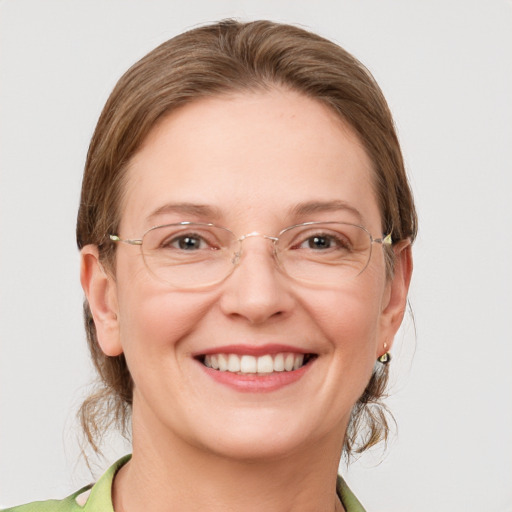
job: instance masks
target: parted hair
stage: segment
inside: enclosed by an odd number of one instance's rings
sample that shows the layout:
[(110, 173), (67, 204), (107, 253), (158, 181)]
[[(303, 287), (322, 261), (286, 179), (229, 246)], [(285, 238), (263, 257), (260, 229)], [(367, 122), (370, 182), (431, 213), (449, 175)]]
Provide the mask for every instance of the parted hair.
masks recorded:
[[(102, 111), (91, 141), (86, 160), (77, 223), (77, 244), (80, 249), (89, 244), (98, 246), (102, 264), (115, 275), (115, 245), (107, 241), (106, 234), (118, 232), (121, 213), (120, 209), (127, 166), (157, 122), (173, 110), (202, 98), (282, 88), (296, 91), (325, 105), (338, 115), (358, 136), (373, 164), (373, 183), (382, 219), (382, 232), (391, 234), (394, 243), (406, 239), (414, 240), (417, 227), (416, 213), (393, 120), (384, 96), (370, 72), (354, 57), (335, 43), (298, 27), (266, 21), (243, 22), (225, 20), (183, 33), (160, 45), (132, 66), (119, 80)], [(86, 438), (96, 453), (100, 452), (102, 437), (111, 426), (129, 436), (133, 388), (133, 383), (124, 355), (107, 357), (99, 347), (95, 325), (87, 301), (84, 301), (84, 317), (88, 343), (93, 362), (98, 374), (98, 382), (94, 391), (82, 404), (79, 415)], [(388, 367), (377, 362), (374, 371), (364, 392), (354, 407), (344, 441), (344, 455), (361, 452), (389, 436), (387, 409), (382, 402), (386, 392)], [(386, 251), (388, 275), (393, 271), (393, 250)]]

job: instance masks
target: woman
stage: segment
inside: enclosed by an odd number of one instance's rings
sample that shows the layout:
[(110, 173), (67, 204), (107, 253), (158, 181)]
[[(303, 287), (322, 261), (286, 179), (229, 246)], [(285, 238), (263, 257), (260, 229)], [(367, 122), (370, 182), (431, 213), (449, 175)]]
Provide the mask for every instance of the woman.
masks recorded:
[(264, 21), (245, 24), (228, 21), (190, 31), (161, 45), (133, 66), (120, 80), (104, 108), (91, 143), (84, 175), (76, 238), (82, 257), (81, 280), (86, 296), (85, 317), (91, 354), (104, 386), (83, 404), (80, 417), (94, 449), (106, 426), (114, 421), (123, 430), (131, 423), (133, 454), (116, 463), (92, 488), (82, 489), (65, 500), (25, 505), (16, 510), (73, 510), (131, 512), (154, 510), (361, 511), (362, 507), (336, 472), (342, 455), (366, 449), (386, 437), (387, 427), (379, 401), (385, 390), (390, 348), (404, 313), (412, 266), (410, 247), (416, 232), (416, 214), (391, 116), (378, 86), (362, 65), (338, 46), (301, 29)]

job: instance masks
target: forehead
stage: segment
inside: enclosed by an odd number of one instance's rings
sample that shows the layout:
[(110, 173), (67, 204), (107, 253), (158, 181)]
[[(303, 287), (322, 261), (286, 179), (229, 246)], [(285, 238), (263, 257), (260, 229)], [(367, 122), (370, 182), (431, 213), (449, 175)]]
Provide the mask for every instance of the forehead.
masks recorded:
[(346, 123), (325, 105), (292, 91), (278, 89), (267, 92), (238, 94), (198, 100), (169, 114), (156, 125), (130, 163), (127, 173), (121, 215), (122, 229), (146, 229), (157, 223), (153, 215), (167, 204), (185, 203), (212, 207), (221, 222), (240, 221), (251, 218), (268, 222), (288, 216), (297, 204), (316, 202), (346, 202), (359, 211), (367, 226), (378, 223), (380, 218), (372, 186), (372, 165), (358, 138)]

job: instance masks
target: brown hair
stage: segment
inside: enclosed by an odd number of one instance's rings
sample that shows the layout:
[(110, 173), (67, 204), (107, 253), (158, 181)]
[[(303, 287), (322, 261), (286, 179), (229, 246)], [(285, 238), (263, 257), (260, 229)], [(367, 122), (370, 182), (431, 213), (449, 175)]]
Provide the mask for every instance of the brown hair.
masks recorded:
[[(265, 90), (276, 86), (291, 89), (325, 104), (350, 125), (362, 142), (374, 165), (374, 185), (382, 219), (384, 233), (391, 233), (394, 242), (408, 238), (413, 240), (416, 233), (416, 214), (392, 117), (382, 92), (367, 69), (349, 53), (330, 41), (297, 27), (265, 21), (243, 23), (228, 20), (194, 29), (163, 43), (130, 68), (117, 83), (101, 114), (89, 148), (85, 167), (77, 226), (77, 241), (79, 249), (88, 244), (98, 245), (103, 263), (114, 269), (114, 245), (105, 241), (105, 234), (118, 231), (123, 181), (127, 165), (159, 119), (178, 107), (205, 97), (222, 95), (234, 92)], [(95, 327), (87, 301), (84, 310), (88, 343), (101, 385), (83, 404), (79, 414), (87, 438), (96, 452), (107, 428), (114, 424), (125, 433), (129, 430), (133, 384), (124, 356), (108, 357), (99, 349)], [(384, 394), (388, 376), (386, 368), (378, 362), (369, 384), (354, 408), (344, 444), (345, 453), (360, 452), (387, 437), (388, 429), (384, 406), (379, 402)], [(389, 251), (388, 269), (392, 271), (392, 251)]]

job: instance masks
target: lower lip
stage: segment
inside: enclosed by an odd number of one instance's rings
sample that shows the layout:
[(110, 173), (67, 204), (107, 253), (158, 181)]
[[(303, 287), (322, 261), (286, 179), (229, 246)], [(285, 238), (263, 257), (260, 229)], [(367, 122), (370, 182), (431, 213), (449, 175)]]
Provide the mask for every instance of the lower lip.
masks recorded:
[(255, 393), (259, 393), (270, 392), (278, 390), (296, 382), (304, 376), (314, 361), (309, 362), (297, 370), (291, 371), (275, 372), (268, 374), (259, 375), (251, 374), (246, 375), (225, 371), (220, 371), (207, 367), (200, 363), (207, 375), (216, 381), (233, 389), (240, 392)]

